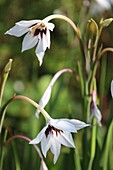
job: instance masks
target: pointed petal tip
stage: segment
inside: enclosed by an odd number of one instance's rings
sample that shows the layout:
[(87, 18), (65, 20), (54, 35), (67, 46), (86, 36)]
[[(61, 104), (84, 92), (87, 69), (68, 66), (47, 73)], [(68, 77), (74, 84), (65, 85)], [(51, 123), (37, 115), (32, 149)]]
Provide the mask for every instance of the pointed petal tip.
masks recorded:
[(30, 141), (29, 144), (38, 144), (38, 142), (36, 142), (36, 139), (34, 139)]
[(30, 141), (29, 144), (32, 144), (32, 141)]
[(54, 165), (56, 164), (57, 160), (54, 159), (53, 161)]
[(42, 66), (42, 62), (39, 62), (39, 66), (41, 67)]
[(4, 34), (6, 34), (4, 35), (8, 34), (8, 32), (7, 30)]
[(33, 140), (28, 143), (30, 144), (35, 144), (33, 141)]

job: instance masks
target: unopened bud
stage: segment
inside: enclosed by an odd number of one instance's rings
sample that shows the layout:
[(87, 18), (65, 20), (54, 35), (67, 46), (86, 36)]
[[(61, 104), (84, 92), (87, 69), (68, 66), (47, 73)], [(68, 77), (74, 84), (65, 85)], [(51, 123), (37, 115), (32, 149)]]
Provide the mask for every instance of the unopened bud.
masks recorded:
[(104, 19), (106, 20), (101, 19), (100, 24), (100, 25), (102, 28), (105, 27), (109, 26), (113, 20), (113, 18), (108, 18), (110, 19)]
[(12, 62), (14, 60), (10, 59), (9, 60), (9, 61), (5, 67), (4, 72), (6, 72), (6, 73), (10, 71), (11, 70)]
[(97, 34), (98, 28), (98, 26), (96, 22), (91, 18), (88, 22), (88, 23), (87, 27), (89, 31), (90, 31), (94, 34)]

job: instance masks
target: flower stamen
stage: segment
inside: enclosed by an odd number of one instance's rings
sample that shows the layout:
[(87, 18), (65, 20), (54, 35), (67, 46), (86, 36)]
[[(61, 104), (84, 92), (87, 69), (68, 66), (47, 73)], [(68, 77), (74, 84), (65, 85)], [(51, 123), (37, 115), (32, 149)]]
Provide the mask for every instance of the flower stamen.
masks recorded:
[(53, 133), (54, 130), (56, 134), (57, 137), (59, 133), (60, 134), (64, 132), (63, 131), (59, 129), (58, 129), (53, 126), (48, 125), (48, 126), (45, 132), (46, 138), (48, 137), (49, 133)]
[(29, 32), (35, 36), (37, 36), (40, 32), (41, 34), (41, 38), (43, 35), (43, 33), (46, 34), (46, 27), (44, 23), (42, 22), (43, 23), (38, 23), (31, 26)]

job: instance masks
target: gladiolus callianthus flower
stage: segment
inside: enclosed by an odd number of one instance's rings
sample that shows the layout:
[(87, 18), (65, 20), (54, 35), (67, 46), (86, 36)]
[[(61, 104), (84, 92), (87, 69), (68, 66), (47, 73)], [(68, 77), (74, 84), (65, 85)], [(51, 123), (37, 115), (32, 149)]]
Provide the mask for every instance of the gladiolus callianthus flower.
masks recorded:
[(51, 151), (54, 155), (54, 164), (55, 164), (57, 160), (60, 153), (61, 145), (61, 144), (68, 147), (75, 148), (74, 142), (72, 137), (71, 132), (75, 133), (80, 129), (89, 126), (89, 124), (87, 124), (81, 121), (74, 119), (54, 119), (50, 118), (47, 122), (46, 126), (40, 131), (36, 138), (31, 141), (30, 144), (37, 144), (41, 142), (41, 147), (43, 155), (46, 157), (47, 152), (50, 148)]
[(36, 50), (36, 54), (40, 63), (40, 65), (42, 64), (44, 55), (47, 48), (50, 48), (50, 31), (54, 31), (53, 30), (55, 26), (53, 23), (50, 23), (44, 20), (34, 20), (28, 21), (24, 20), (16, 23), (15, 26), (8, 30), (5, 34), (13, 35), (14, 36), (19, 37), (26, 33), (26, 34), (23, 40), (22, 45), (22, 52), (29, 49), (33, 48), (36, 44), (37, 45)]

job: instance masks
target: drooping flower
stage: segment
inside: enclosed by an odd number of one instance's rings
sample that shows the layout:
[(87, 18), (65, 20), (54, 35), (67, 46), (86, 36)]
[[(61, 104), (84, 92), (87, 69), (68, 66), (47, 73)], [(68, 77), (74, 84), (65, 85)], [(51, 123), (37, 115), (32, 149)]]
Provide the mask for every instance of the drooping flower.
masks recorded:
[[(53, 77), (50, 83), (44, 93), (39, 102), (40, 107), (43, 108), (47, 105), (50, 99), (52, 91), (52, 89), (56, 81), (59, 77), (60, 76), (64, 73), (67, 72), (73, 73), (73, 70), (68, 68), (65, 68), (61, 70), (56, 73)], [(38, 119), (40, 111), (38, 108), (36, 111), (36, 116)]]
[(46, 157), (47, 152), (50, 148), (51, 151), (54, 155), (54, 164), (55, 164), (59, 156), (61, 147), (61, 144), (68, 147), (75, 148), (75, 147), (71, 132), (74, 133), (75, 133), (80, 129), (89, 126), (89, 124), (87, 124), (81, 121), (74, 119), (54, 119), (50, 118), (47, 122), (46, 126), (40, 131), (36, 138), (31, 141), (30, 144), (37, 144), (41, 142), (41, 147), (43, 155)]
[(92, 121), (93, 117), (95, 117), (98, 125), (101, 126), (102, 126), (101, 122), (102, 116), (100, 111), (97, 106), (95, 102), (92, 101), (91, 108), (91, 114), (90, 121)]
[(36, 44), (37, 45), (36, 50), (35, 52), (37, 56), (41, 66), (41, 63), (42, 65), (44, 55), (47, 48), (50, 48), (50, 31), (54, 31), (53, 30), (55, 26), (53, 23), (49, 23), (48, 21), (43, 19), (44, 20), (35, 20), (25, 21), (27, 20), (20, 21), (15, 24), (15, 26), (8, 30), (5, 34), (13, 35), (14, 36), (19, 37), (23, 35), (24, 34), (26, 34), (23, 40), (22, 45), (22, 52), (29, 49), (33, 48)]
[(101, 113), (96, 104), (96, 92), (94, 89), (92, 96), (91, 108), (91, 112), (90, 123), (94, 117), (95, 118), (97, 122), (97, 123), (100, 127), (102, 125), (101, 122), (102, 117)]

